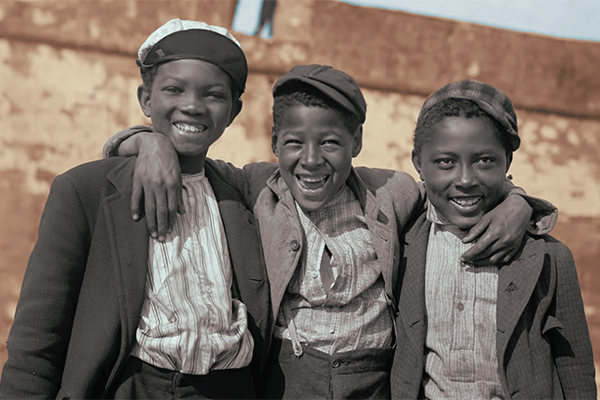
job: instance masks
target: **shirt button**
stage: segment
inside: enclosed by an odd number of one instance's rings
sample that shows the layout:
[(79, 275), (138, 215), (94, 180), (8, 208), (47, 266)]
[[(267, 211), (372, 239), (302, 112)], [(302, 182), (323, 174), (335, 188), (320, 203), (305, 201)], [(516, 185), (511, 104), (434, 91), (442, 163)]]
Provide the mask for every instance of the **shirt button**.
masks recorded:
[(334, 368), (338, 368), (340, 365), (340, 361), (336, 359), (336, 361), (335, 359), (332, 363), (332, 367)]
[(458, 303), (457, 308), (459, 311), (463, 311), (464, 309), (464, 307), (463, 303)]
[(298, 251), (300, 248), (300, 243), (295, 239), (290, 242), (290, 246), (293, 251)]

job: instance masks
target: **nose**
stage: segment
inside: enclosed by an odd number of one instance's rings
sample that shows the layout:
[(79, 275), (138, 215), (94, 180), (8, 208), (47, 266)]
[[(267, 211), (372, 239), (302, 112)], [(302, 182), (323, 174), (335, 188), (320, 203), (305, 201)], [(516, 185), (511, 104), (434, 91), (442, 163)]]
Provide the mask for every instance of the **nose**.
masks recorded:
[(308, 143), (305, 147), (303, 151), (301, 162), (304, 167), (315, 167), (321, 165), (323, 159), (321, 153), (320, 145)]
[(202, 96), (195, 93), (190, 92), (183, 96), (182, 96), (181, 100), (180, 109), (185, 113), (193, 115), (202, 113), (205, 109), (205, 105)]
[(464, 187), (470, 187), (476, 184), (476, 173), (471, 165), (464, 164), (459, 167), (457, 176), (455, 181), (457, 186)]

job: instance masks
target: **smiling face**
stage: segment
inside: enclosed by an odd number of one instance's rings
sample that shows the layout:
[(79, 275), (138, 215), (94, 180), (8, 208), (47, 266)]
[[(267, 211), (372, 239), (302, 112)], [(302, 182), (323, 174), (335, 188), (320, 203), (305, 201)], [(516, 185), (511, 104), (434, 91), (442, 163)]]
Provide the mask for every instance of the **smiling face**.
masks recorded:
[(155, 130), (169, 137), (180, 157), (182, 172), (195, 173), (202, 170), (208, 149), (223, 133), (225, 129), (233, 120), (240, 110), (237, 101), (233, 100), (230, 77), (216, 65), (204, 61), (191, 59), (183, 59), (168, 62), (159, 66), (150, 91), (143, 85), (138, 88), (138, 100), (145, 115), (151, 118)]
[(298, 104), (287, 108), (272, 138), (272, 148), (279, 161), (280, 173), (298, 204), (306, 211), (313, 211), (321, 208), (334, 198), (344, 186), (351, 170), (352, 158), (359, 154), (362, 144), (362, 126), (358, 127), (355, 132), (350, 131), (338, 111), (328, 108)]
[(431, 137), (421, 148), (420, 154), (413, 153), (413, 164), (419, 173), (421, 179), (425, 182), (428, 198), (439, 213), (451, 223), (463, 229), (469, 228), (476, 224), (484, 214), (496, 206), (502, 200), (505, 178), (510, 162), (507, 152), (494, 125), (485, 118), (446, 117), (432, 127)]

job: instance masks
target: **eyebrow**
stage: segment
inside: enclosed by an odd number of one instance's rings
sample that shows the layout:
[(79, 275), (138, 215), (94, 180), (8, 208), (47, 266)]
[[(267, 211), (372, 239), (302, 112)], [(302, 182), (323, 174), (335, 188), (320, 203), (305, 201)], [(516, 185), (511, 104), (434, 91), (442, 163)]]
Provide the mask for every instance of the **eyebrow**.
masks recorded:
[[(496, 149), (492, 148), (486, 148), (481, 150), (474, 153), (472, 153), (476, 156), (479, 156), (489, 154), (499, 154), (502, 152), (498, 152)], [(448, 155), (456, 157), (458, 157), (458, 153), (451, 151), (446, 151), (440, 150), (438, 151), (437, 151), (432, 154), (433, 156), (440, 155)]]

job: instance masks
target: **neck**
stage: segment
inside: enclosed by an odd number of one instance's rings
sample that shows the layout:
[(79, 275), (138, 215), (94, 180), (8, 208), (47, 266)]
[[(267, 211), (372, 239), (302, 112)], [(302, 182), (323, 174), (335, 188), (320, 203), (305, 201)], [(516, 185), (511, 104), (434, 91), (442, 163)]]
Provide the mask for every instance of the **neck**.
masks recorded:
[(470, 228), (461, 228), (455, 225), (442, 225), (442, 229), (451, 233), (458, 237), (461, 240), (469, 234)]
[(206, 157), (206, 152), (199, 155), (189, 156), (179, 154), (179, 162), (182, 173), (191, 174), (195, 174), (201, 172), (204, 168)]

